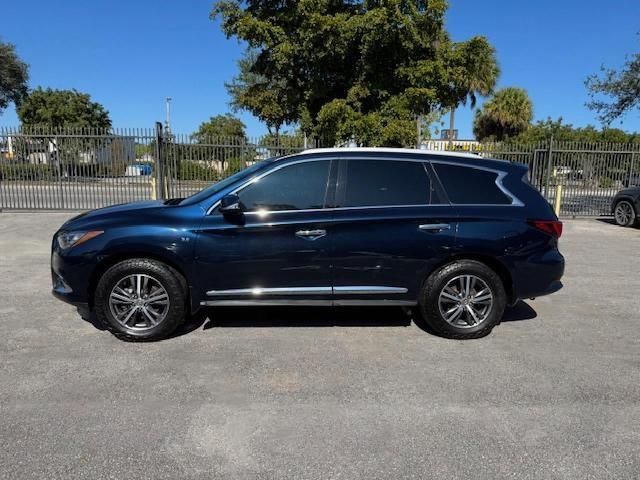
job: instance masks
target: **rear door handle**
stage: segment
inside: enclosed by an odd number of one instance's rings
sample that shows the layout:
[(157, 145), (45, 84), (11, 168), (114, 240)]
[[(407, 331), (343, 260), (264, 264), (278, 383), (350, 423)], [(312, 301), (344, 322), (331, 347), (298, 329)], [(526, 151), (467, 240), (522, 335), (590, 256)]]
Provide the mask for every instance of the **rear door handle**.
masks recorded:
[(322, 229), (316, 229), (312, 230), (300, 230), (295, 233), (296, 236), (304, 239), (312, 241), (322, 237), (326, 236), (326, 230)]
[(426, 231), (436, 232), (450, 229), (450, 224), (446, 223), (434, 223), (432, 224), (422, 224), (417, 227), (421, 230)]

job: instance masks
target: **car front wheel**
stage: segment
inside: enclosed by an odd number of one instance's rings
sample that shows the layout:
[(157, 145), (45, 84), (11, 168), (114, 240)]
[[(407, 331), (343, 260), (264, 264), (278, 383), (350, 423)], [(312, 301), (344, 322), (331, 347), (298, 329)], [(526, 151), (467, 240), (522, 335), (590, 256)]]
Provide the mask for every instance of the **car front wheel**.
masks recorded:
[(159, 261), (148, 259), (130, 259), (118, 263), (109, 268), (101, 277), (96, 288), (94, 305), (97, 316), (106, 327), (120, 338), (127, 340), (148, 340), (164, 338), (174, 332), (183, 322), (186, 314), (185, 289), (177, 271)]
[(634, 224), (636, 220), (636, 213), (634, 208), (632, 204), (626, 200), (622, 200), (617, 203), (614, 210), (614, 214), (615, 220), (618, 225), (626, 227), (630, 226)]
[(460, 339), (478, 338), (487, 335), (502, 318), (506, 303), (506, 293), (501, 279), (493, 270), (483, 263), (472, 260), (459, 260), (445, 266), (431, 275), (424, 284), (419, 304), (420, 317), (427, 326), (436, 333), (444, 337)]

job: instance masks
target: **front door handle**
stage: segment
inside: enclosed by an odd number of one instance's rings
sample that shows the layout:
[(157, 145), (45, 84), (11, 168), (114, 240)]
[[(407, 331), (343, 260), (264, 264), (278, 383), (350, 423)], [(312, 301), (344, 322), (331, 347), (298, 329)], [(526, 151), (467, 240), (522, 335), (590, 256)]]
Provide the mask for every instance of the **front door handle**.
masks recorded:
[(450, 229), (450, 224), (444, 223), (434, 223), (432, 224), (423, 224), (419, 225), (419, 229), (424, 231), (437, 232)]
[(326, 236), (326, 230), (322, 229), (315, 229), (311, 230), (300, 230), (295, 233), (296, 236), (304, 239), (312, 241), (322, 237)]

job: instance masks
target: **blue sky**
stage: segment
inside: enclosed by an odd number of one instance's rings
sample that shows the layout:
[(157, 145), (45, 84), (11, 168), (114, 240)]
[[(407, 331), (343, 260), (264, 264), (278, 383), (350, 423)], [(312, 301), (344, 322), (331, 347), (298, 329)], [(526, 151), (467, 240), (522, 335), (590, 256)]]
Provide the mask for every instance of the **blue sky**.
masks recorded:
[[(208, 19), (212, 0), (187, 0), (180, 2), (165, 0), (93, 0), (32, 0), (20, 2), (6, 2), (2, 8), (1, 38), (17, 45), (18, 54), (31, 66), (31, 87), (76, 88), (89, 94), (109, 110), (115, 127), (151, 127), (154, 121), (164, 119), (164, 96), (173, 97), (172, 125), (175, 132), (190, 133), (209, 116), (229, 111), (224, 83), (234, 75), (242, 47), (237, 41), (225, 39), (217, 24)], [(527, 89), (534, 103), (535, 119), (562, 117), (575, 125), (597, 124), (595, 117), (584, 105), (587, 97), (583, 82), (586, 76), (598, 70), (601, 64), (620, 66), (626, 55), (640, 49), (640, 3), (636, 0), (610, 0), (606, 2), (591, 0), (486, 1), (452, 0), (446, 23), (455, 41), (479, 34), (487, 36), (496, 48), (502, 72), (498, 86), (519, 86)], [(471, 137), (472, 110), (462, 107), (457, 111), (457, 125), (462, 137)], [(640, 131), (640, 112), (634, 111), (615, 124), (627, 130)], [(267, 129), (248, 114), (240, 114), (251, 136), (264, 133)], [(18, 125), (15, 113), (11, 107), (0, 118), (0, 125)]]

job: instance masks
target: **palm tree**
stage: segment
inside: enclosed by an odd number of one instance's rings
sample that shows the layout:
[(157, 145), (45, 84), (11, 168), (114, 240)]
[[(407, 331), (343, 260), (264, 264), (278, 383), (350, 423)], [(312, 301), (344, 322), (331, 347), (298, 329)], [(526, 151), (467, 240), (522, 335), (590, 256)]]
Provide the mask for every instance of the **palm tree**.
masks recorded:
[(455, 111), (459, 104), (467, 105), (467, 100), (473, 109), (479, 96), (487, 96), (492, 93), (500, 73), (495, 50), (485, 37), (477, 36), (465, 42), (453, 44), (451, 54), (452, 66), (451, 71), (453, 84), (450, 111), (449, 141), (451, 146), (453, 139), (453, 135), (455, 123)]
[(482, 109), (477, 111), (473, 128), (474, 134), (478, 140), (493, 139), (499, 141), (516, 136), (528, 128), (533, 117), (533, 105), (526, 91), (520, 88), (510, 87), (497, 91), (493, 97), (483, 105)]

